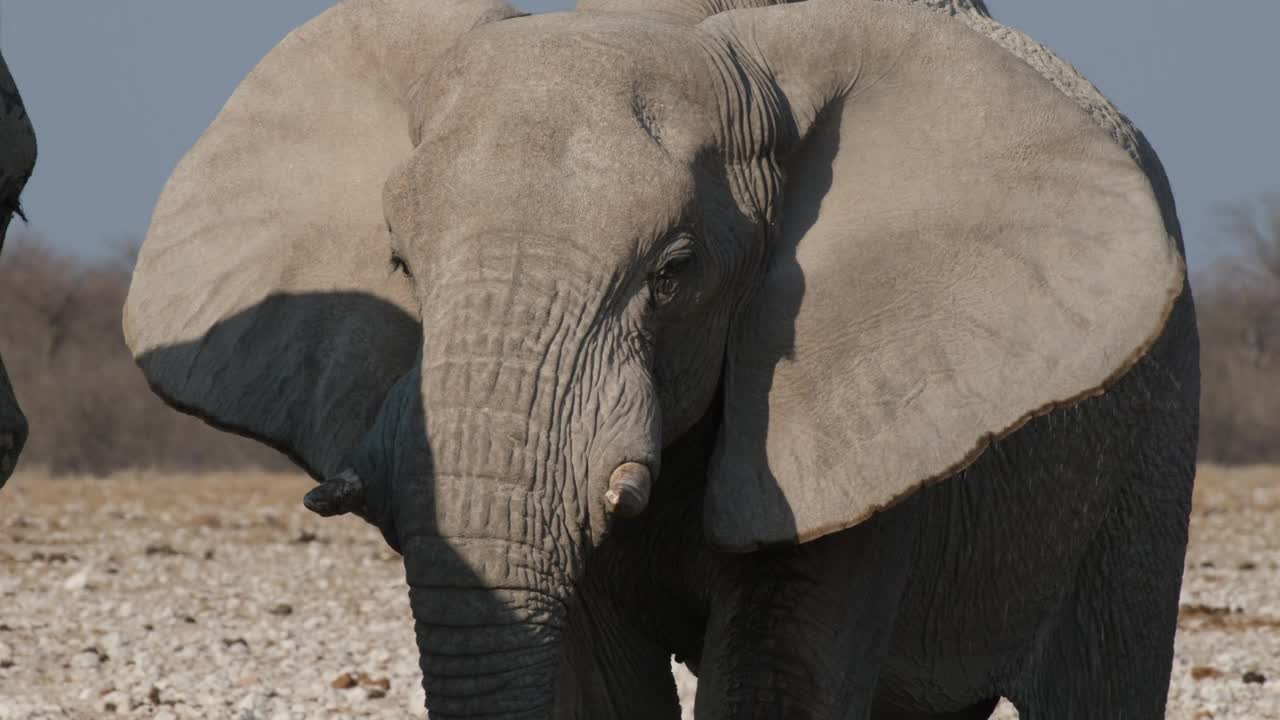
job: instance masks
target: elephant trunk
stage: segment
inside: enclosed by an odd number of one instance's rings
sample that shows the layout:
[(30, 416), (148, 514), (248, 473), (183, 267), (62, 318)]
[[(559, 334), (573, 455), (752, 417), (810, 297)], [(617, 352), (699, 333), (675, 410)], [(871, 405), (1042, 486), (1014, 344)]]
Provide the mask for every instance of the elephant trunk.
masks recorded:
[[(539, 274), (536, 260), (525, 255), (517, 262), (492, 255), (475, 260), (484, 282), (471, 281), (468, 264), (454, 265), (455, 284), (437, 286), (424, 302), (424, 325), (432, 329), (421, 359), (421, 404), (429, 448), (424, 466), (397, 481), (396, 524), (405, 560), (428, 706), (432, 717), (551, 717), (562, 667), (561, 634), (572, 589), (605, 515), (639, 513), (646, 503), (660, 437), (652, 409), (629, 413), (630, 408), (652, 408), (647, 393), (637, 402), (618, 403), (612, 394), (631, 390), (614, 381), (611, 392), (597, 392), (599, 364), (583, 361), (595, 351), (595, 296), (587, 289), (550, 283), (558, 273)], [(512, 268), (506, 278), (494, 273), (494, 266)]]
[(534, 551), (506, 541), (471, 539), (462, 547), (457, 541), (423, 538), (405, 544), (405, 561), (427, 705), (431, 718), (551, 718), (561, 663), (559, 642), (565, 616), (563, 595), (552, 578), (533, 579), (541, 574), (530, 569), (547, 562)]
[(403, 552), (428, 707), (431, 718), (551, 718), (560, 670), (560, 634), (582, 544), (575, 511), (579, 484), (569, 462), (536, 454), (538, 438), (554, 437), (543, 414), (529, 413), (514, 387), (534, 383), (527, 372), (517, 372), (510, 357), (486, 368), (488, 361), (474, 358), (435, 359), (427, 354), (423, 373), (430, 470), (417, 475), (428, 481), (407, 483), (399, 491), (398, 529)]
[[(566, 468), (529, 464), (530, 454), (522, 441), (529, 419), (516, 423), (516, 410), (491, 397), (462, 397), (463, 406), (434, 405), (427, 426), (431, 440), (430, 471), (419, 475), (428, 481), (404, 483), (398, 490), (397, 527), (403, 553), (428, 708), (432, 718), (550, 718), (560, 671), (559, 641), (580, 550), (575, 523), (562, 516), (563, 507), (573, 507), (573, 475)], [(441, 382), (458, 382), (456, 375), (445, 378), (424, 377), (424, 391)]]

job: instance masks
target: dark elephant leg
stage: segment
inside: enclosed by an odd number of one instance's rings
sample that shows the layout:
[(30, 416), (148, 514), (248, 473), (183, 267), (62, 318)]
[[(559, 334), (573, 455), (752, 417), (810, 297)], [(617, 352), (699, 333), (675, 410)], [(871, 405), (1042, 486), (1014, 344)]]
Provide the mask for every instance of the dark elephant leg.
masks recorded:
[(914, 502), (909, 501), (861, 525), (802, 545), (763, 551), (740, 557), (735, 579), (712, 599), (696, 702), (698, 718), (746, 720), (859, 719), (869, 716), (881, 664), (890, 643), (900, 599), (909, 574), (909, 558), (916, 532)]
[(1001, 700), (998, 696), (975, 704), (962, 710), (945, 713), (927, 713), (908, 711), (900, 711), (892, 708), (875, 706), (870, 716), (872, 720), (988, 720)]
[(1126, 385), (1114, 403), (1133, 429), (1131, 439), (1101, 471), (1119, 476), (1116, 498), (1078, 565), (1069, 595), (1043, 634), (1026, 670), (1008, 693), (1024, 720), (1048, 720), (1080, 718), (1124, 718), (1128, 720), (1155, 720), (1164, 716), (1171, 669), (1195, 468), (1198, 408), (1197, 349), (1175, 341), (1193, 335), (1195, 321), (1186, 295), (1170, 320), (1166, 336), (1121, 384)]
[(1164, 717), (1173, 653), (1186, 535), (1186, 526), (1175, 518), (1160, 518), (1161, 506), (1186, 501), (1190, 498), (1151, 498), (1150, 493), (1166, 483), (1157, 480), (1146, 487), (1127, 490), (1089, 549), (1072, 593), (1042, 644), (1040, 656), (1010, 695), (1024, 720), (1050, 720), (1078, 718), (1125, 718), (1129, 720), (1156, 720)]
[[(578, 720), (677, 720), (681, 716), (671, 666), (671, 655), (695, 657), (702, 646), (709, 589), (719, 584), (720, 558), (702, 543), (700, 495), (672, 499), (661, 489), (644, 515), (632, 520), (619, 521), (593, 556), (588, 571), (579, 583), (565, 638), (566, 670), (562, 676), (557, 717)], [(676, 457), (664, 457), (664, 467), (677, 468)]]
[(680, 720), (680, 710), (670, 663), (670, 653), (639, 630), (619, 610), (613, 599), (587, 591), (571, 613), (564, 645), (567, 663), (561, 677), (556, 716), (560, 720)]

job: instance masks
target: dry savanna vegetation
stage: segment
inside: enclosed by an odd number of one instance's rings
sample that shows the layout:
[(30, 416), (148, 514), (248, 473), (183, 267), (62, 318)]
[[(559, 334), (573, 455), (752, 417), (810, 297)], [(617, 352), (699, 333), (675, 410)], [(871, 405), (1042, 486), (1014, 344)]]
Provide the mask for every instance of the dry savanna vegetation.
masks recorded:
[[(200, 421), (172, 412), (150, 392), (124, 346), (120, 329), (120, 310), (127, 291), (132, 260), (131, 246), (125, 245), (111, 259), (91, 263), (54, 252), (40, 237), (20, 232), (10, 239), (0, 260), (0, 348), (32, 429), (24, 463), (48, 468), (53, 473), (105, 474), (123, 469), (215, 470), (248, 467), (284, 470), (290, 466), (279, 455), (252, 442), (205, 427)], [(1203, 461), (1231, 464), (1280, 462), (1280, 315), (1280, 193), (1219, 209), (1218, 262), (1192, 278), (1201, 335), (1203, 400), (1200, 456)]]
[[(353, 517), (324, 521), (303, 511), (299, 498), (311, 484), (271, 450), (177, 414), (151, 394), (122, 343), (119, 318), (133, 258), (127, 248), (107, 261), (88, 262), (59, 254), (36, 236), (11, 236), (0, 262), (0, 347), (31, 425), (31, 438), (18, 473), (0, 494), (0, 718), (96, 718), (111, 714), (163, 718), (236, 718), (240, 720), (408, 716), (421, 711), (422, 696), (401, 565), (376, 532)], [(1171, 719), (1280, 718), (1280, 440), (1280, 194), (1221, 208), (1218, 263), (1193, 277), (1202, 342), (1203, 408), (1198, 478), (1169, 711)], [(682, 699), (691, 700), (694, 682), (681, 673)], [(1005, 705), (999, 717), (1017, 716)]]
[(123, 342), (120, 313), (128, 288), (133, 257), (132, 246), (123, 245), (120, 252), (105, 260), (89, 262), (55, 252), (41, 237), (11, 231), (0, 260), (0, 348), (19, 401), (30, 423), (30, 436), (21, 463), (49, 469), (54, 474), (105, 474), (129, 468), (158, 468), (187, 471), (253, 467), (285, 469), (290, 465), (276, 453), (256, 443), (209, 428), (200, 421), (171, 410), (151, 392)]
[(1221, 207), (1218, 212), (1222, 256), (1213, 267), (1193, 278), (1202, 351), (1202, 427), (1200, 448), (1201, 458), (1227, 463), (1272, 462), (1280, 460), (1280, 362), (1280, 192), (1259, 199)]

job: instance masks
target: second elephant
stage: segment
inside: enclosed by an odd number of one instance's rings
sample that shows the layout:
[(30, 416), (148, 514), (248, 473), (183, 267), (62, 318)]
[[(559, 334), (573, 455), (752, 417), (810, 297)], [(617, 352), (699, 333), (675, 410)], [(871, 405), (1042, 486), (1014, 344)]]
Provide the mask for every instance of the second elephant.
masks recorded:
[[(36, 139), (24, 104), (5, 60), (0, 55), (0, 252), (2, 252), (9, 225), (15, 215), (21, 216), (20, 196), (33, 171), (36, 158)], [(14, 469), (27, 437), (28, 424), (15, 396), (2, 359), (0, 359), (0, 487), (4, 486)]]

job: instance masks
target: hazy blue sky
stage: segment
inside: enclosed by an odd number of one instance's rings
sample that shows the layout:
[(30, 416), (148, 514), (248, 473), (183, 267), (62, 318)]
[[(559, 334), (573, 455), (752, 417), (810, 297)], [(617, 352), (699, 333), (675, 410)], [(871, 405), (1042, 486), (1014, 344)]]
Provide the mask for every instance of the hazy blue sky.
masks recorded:
[[(33, 227), (60, 247), (90, 256), (106, 252), (112, 241), (144, 234), (154, 201), (173, 166), (209, 122), (242, 77), (286, 33), (332, 3), (327, 0), (219, 0), (213, 3), (190, 0), (0, 0), (0, 45), (26, 101), (39, 138), (39, 163), (24, 200)], [(1280, 0), (987, 0), (995, 17), (1034, 36), (1073, 63), (1144, 130), (1167, 165), (1195, 267), (1211, 255), (1213, 205), (1280, 189)], [(573, 0), (521, 0), (516, 5), (534, 12), (569, 8)]]

